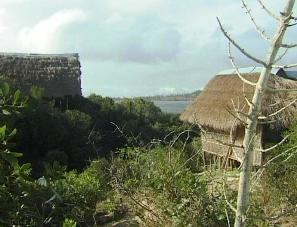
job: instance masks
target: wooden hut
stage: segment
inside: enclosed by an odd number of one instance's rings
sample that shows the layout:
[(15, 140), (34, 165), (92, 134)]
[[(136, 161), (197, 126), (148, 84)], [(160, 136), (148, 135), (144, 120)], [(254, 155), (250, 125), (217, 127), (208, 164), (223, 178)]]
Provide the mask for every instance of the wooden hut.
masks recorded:
[[(206, 132), (201, 135), (202, 148), (204, 152), (228, 159), (235, 160), (241, 162), (243, 157), (243, 151), (242, 144), (244, 136), (244, 127), (242, 122), (236, 118), (235, 108), (244, 114), (239, 115), (244, 118), (249, 109), (246, 99), (251, 101), (254, 91), (254, 87), (243, 83), (233, 70), (228, 70), (218, 74), (210, 81), (202, 92), (196, 99), (180, 116), (180, 120), (200, 125)], [(259, 121), (256, 138), (256, 148), (254, 152), (253, 164), (256, 166), (262, 164), (263, 160), (263, 153), (261, 150), (269, 137), (279, 134), (280, 131), (289, 126), (296, 113), (297, 102), (275, 115), (269, 118), (273, 122), (268, 125), (263, 122)], [(267, 116), (286, 106), (296, 98), (296, 93), (282, 92), (267, 92), (264, 97), (262, 111), (262, 116)], [(283, 88), (281, 89), (297, 88), (297, 72), (290, 72), (280, 69), (278, 70), (273, 70), (269, 82), (269, 86), (273, 88)], [(244, 68), (239, 70), (245, 78), (251, 81), (256, 82), (260, 74), (261, 68)], [(236, 146), (228, 146), (233, 143)]]
[(54, 55), (50, 54), (30, 54), (8, 53), (0, 53), (0, 75), (10, 82), (16, 87), (20, 89), (24, 93), (27, 95), (32, 85), (44, 88), (44, 96), (49, 98), (58, 97), (81, 95), (81, 75), (79, 58), (78, 54), (58, 54)]

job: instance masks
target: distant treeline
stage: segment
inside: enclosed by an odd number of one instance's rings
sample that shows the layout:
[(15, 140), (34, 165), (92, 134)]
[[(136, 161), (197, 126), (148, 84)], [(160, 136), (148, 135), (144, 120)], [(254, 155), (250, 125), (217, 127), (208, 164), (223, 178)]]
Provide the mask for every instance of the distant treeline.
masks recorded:
[[(191, 93), (181, 94), (163, 95), (147, 96), (139, 97), (141, 98), (148, 101), (190, 101), (195, 99), (201, 92), (201, 90), (198, 90)], [(123, 99), (124, 98), (114, 98), (115, 101), (119, 101)]]

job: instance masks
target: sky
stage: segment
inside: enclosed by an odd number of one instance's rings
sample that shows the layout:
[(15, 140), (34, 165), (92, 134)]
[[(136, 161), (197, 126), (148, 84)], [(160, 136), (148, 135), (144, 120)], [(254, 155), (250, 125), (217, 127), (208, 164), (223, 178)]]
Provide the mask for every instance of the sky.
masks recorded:
[[(268, 48), (267, 42), (262, 40), (255, 31), (242, 6), (241, 1), (234, 0), (88, 0), (0, 0), (0, 52), (51, 53), (79, 53), (82, 73), (82, 90), (84, 95), (95, 93), (105, 96), (120, 97), (129, 97), (162, 94), (174, 94), (191, 92), (203, 88), (212, 77), (218, 72), (232, 67), (228, 58), (228, 43), (220, 31), (215, 17), (219, 17), (227, 31), (248, 51), (259, 58), (264, 58)], [(261, 8), (256, 0), (247, 0), (255, 19), (265, 31), (267, 35), (272, 36), (277, 26), (276, 21), (267, 15)], [(282, 10), (286, 1), (280, 0), (264, 0), (268, 7), (277, 14)], [(233, 48), (232, 52), (239, 67), (251, 66), (255, 64), (244, 57)], [(289, 43), (297, 42), (297, 26), (289, 27), (285, 40)], [(281, 63), (297, 62), (297, 51), (291, 50)]]

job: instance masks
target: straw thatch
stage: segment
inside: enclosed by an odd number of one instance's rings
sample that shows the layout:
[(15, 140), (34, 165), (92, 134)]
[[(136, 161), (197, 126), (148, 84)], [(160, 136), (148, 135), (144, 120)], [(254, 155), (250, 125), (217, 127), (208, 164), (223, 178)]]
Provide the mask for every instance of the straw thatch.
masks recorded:
[[(238, 120), (235, 121), (235, 117), (231, 114), (234, 112), (234, 106), (242, 110), (242, 112), (247, 113), (248, 107), (245, 96), (251, 101), (254, 91), (254, 87), (243, 83), (241, 79), (236, 75), (232, 74), (233, 75), (218, 75), (211, 80), (203, 91), (190, 106), (189, 105), (181, 115), (180, 120), (192, 123), (197, 123), (210, 130), (220, 132), (230, 132), (231, 129), (235, 130), (243, 124)], [(292, 95), (297, 95), (286, 92), (267, 92), (264, 98), (262, 110), (262, 115), (268, 115), (285, 106), (292, 100)], [(297, 108), (297, 104), (294, 104), (277, 115), (272, 118), (277, 122), (271, 123), (271, 128), (281, 129), (287, 127), (293, 118)], [(286, 79), (276, 75), (271, 75), (269, 86), (275, 88), (297, 88), (297, 81)], [(260, 74), (254, 73), (252, 74), (244, 74), (244, 77), (251, 81), (255, 82)]]
[(0, 53), (0, 75), (11, 82), (16, 87), (26, 94), (27, 94), (33, 85), (44, 88), (44, 97), (62, 97), (66, 95), (81, 95), (81, 75), (79, 58), (78, 54), (62, 54), (58, 55), (40, 54), (24, 54), (4, 53)]
[[(207, 131), (201, 137), (202, 149), (204, 152), (214, 154), (222, 158), (242, 161), (244, 152), (242, 146), (244, 135), (244, 127), (242, 121), (249, 108), (246, 99), (251, 101), (254, 91), (254, 87), (246, 84), (235, 74), (220, 74), (213, 78), (202, 92), (191, 105), (187, 107), (185, 111), (180, 116), (180, 120), (200, 125)], [(262, 115), (267, 116), (286, 106), (296, 98), (296, 93), (282, 92), (266, 92), (262, 105)], [(279, 131), (288, 126), (294, 118), (297, 107), (297, 103), (294, 103), (269, 119), (273, 123), (269, 124), (271, 130)], [(277, 89), (286, 89), (297, 88), (297, 81), (284, 78), (285, 72), (282, 70), (271, 75), (269, 82), (269, 87)], [(255, 150), (253, 154), (253, 165), (258, 166), (263, 163), (263, 153), (262, 153), (264, 134), (263, 125), (259, 124), (257, 130), (255, 141)], [(242, 75), (251, 82), (256, 82), (260, 73), (246, 73)], [(241, 120), (237, 120), (235, 109), (240, 110), (243, 114), (240, 115)], [(228, 144), (238, 145), (236, 147), (229, 146)]]

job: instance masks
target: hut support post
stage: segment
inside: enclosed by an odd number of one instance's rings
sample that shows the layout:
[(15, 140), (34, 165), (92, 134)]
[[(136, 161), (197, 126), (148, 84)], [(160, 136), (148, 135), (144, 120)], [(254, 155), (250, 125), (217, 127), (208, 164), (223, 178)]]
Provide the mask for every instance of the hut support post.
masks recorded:
[(245, 226), (246, 222), (246, 216), (248, 205), (250, 182), (251, 168), (252, 170), (253, 154), (256, 133), (258, 117), (261, 111), (261, 106), (264, 93), (267, 88), (268, 80), (270, 76), (271, 70), (276, 58), (279, 49), (282, 44), (283, 37), (288, 26), (290, 21), (293, 7), (295, 3), (295, 0), (288, 0), (287, 5), (283, 13), (281, 14), (278, 28), (271, 42), (270, 48), (266, 58), (265, 64), (262, 71), (256, 86), (254, 94), (250, 108), (248, 114), (247, 121), (247, 125), (245, 131), (245, 135), (243, 144), (244, 150), (244, 156), (242, 164), (242, 168), (240, 174), (238, 194), (236, 215), (234, 227), (241, 227)]

